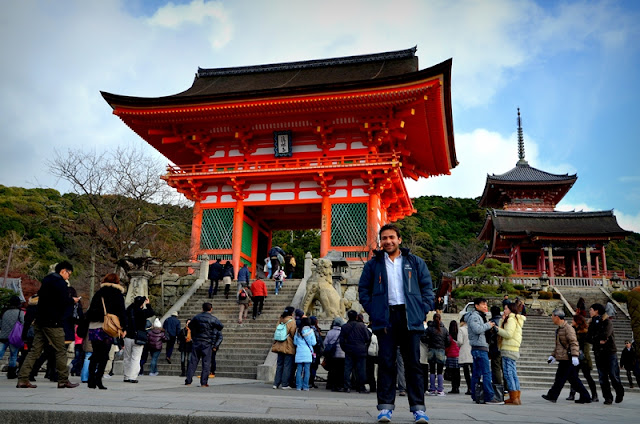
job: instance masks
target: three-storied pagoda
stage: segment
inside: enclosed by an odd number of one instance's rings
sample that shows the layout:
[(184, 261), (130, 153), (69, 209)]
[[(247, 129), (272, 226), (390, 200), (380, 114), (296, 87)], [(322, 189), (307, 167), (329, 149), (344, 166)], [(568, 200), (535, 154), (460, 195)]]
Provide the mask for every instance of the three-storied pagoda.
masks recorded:
[[(630, 233), (620, 228), (612, 211), (584, 212), (561, 212), (554, 209), (577, 180), (577, 175), (553, 174), (531, 167), (525, 159), (524, 144), (520, 113), (518, 108), (518, 148), (519, 160), (514, 168), (501, 175), (488, 175), (483, 194), (479, 202), (480, 207), (489, 208), (484, 226), (478, 238), (488, 243), (487, 257), (511, 263), (516, 276), (540, 276), (544, 271), (552, 278), (556, 276), (581, 277), (591, 278), (605, 276), (610, 277), (613, 271), (608, 270), (606, 259), (606, 245), (609, 241), (623, 239)], [(616, 271), (620, 277), (624, 277), (624, 271)]]
[(382, 224), (410, 215), (414, 210), (403, 179), (449, 174), (456, 165), (451, 107), (451, 60), (420, 71), (415, 47), (407, 50), (357, 56), (268, 65), (198, 70), (192, 86), (184, 92), (165, 97), (143, 98), (101, 93), (116, 115), (141, 137), (173, 163), (163, 178), (173, 187), (195, 202), (192, 225), (191, 255), (193, 259), (204, 253), (232, 261), (236, 271), (240, 263), (248, 263), (253, 272), (257, 262), (266, 256), (271, 243), (271, 231), (283, 229), (321, 229), (321, 255), (326, 255), (330, 249), (341, 251), (347, 259), (366, 258), (377, 244), (377, 233)]

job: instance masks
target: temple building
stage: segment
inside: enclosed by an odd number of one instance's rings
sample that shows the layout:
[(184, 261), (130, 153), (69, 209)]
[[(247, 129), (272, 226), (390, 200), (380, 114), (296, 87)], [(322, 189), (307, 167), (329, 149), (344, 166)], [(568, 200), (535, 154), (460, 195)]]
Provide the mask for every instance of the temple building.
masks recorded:
[(478, 238), (488, 243), (486, 258), (492, 258), (511, 263), (516, 276), (541, 276), (544, 271), (551, 278), (558, 276), (594, 278), (603, 276), (611, 277), (614, 271), (623, 279), (624, 271), (607, 269), (606, 246), (609, 241), (625, 239), (630, 233), (619, 226), (612, 211), (584, 212), (561, 212), (554, 209), (577, 180), (577, 175), (553, 174), (531, 167), (525, 159), (524, 144), (520, 113), (518, 108), (518, 161), (513, 169), (501, 175), (488, 175), (479, 205), (488, 209), (486, 220)]
[(210, 69), (198, 68), (193, 85), (183, 92), (170, 96), (147, 98), (101, 93), (117, 117), (171, 162), (164, 180), (194, 203), (190, 257), (194, 260), (204, 254), (232, 261), (234, 269), (246, 262), (253, 273), (269, 251), (273, 230), (318, 229), (321, 235), (321, 256), (336, 249), (348, 260), (365, 259), (377, 244), (377, 233), (382, 224), (413, 214), (414, 210), (404, 182), (405, 177), (415, 179), (448, 174), (457, 164), (454, 142), (451, 106), (451, 60), (420, 71), (415, 48), (405, 50), (365, 55), (266, 65)]

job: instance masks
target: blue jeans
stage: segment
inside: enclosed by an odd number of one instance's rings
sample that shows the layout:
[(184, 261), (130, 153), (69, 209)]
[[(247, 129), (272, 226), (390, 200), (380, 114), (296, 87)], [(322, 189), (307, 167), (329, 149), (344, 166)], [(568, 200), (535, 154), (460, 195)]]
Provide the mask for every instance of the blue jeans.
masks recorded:
[(472, 394), (472, 398), (475, 402), (475, 389), (476, 385), (482, 378), (484, 393), (484, 397), (486, 402), (493, 400), (494, 396), (494, 392), (492, 386), (492, 377), (490, 363), (488, 356), (488, 352), (486, 351), (472, 349), (471, 353), (473, 358), (471, 385), (470, 389)]
[(507, 389), (510, 391), (520, 391), (520, 386), (516, 368), (516, 361), (510, 358), (502, 356), (503, 375), (505, 380), (507, 384)]
[(14, 368), (17, 366), (17, 357), (20, 349), (12, 345), (8, 342), (0, 342), (0, 359), (2, 359), (4, 355), (7, 348), (10, 350), (8, 366)]
[(311, 363), (297, 363), (296, 386), (297, 390), (309, 390), (309, 385), (310, 369)]
[(406, 389), (411, 412), (425, 410), (424, 393), (424, 381), (419, 359), (420, 335), (424, 332), (408, 330), (405, 307), (389, 308), (389, 318), (390, 326), (384, 330), (377, 330), (375, 333), (378, 338), (379, 348), (378, 360), (377, 409), (395, 409), (396, 387), (398, 368), (397, 359), (399, 350), (404, 362), (406, 381)]
[(84, 382), (88, 381), (89, 375), (89, 369), (90, 357), (91, 357), (93, 353), (91, 352), (85, 352), (85, 357), (83, 366), (81, 372), (81, 381)]
[(275, 377), (273, 385), (277, 387), (277, 386), (288, 387), (290, 378), (294, 363), (294, 355), (281, 353), (279, 351), (277, 361), (277, 365)]
[(281, 280), (276, 280), (275, 283), (275, 292), (277, 295), (279, 291), (283, 284), (283, 281)]
[(150, 373), (154, 373), (158, 372), (157, 364), (161, 351), (159, 350), (157, 351), (152, 351), (151, 354), (150, 369)]

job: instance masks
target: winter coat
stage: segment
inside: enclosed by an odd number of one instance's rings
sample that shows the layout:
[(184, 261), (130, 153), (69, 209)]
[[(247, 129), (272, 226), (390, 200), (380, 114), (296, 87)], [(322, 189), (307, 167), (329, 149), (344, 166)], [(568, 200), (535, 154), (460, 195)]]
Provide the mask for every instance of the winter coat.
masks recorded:
[(635, 362), (636, 364), (635, 353), (633, 347), (628, 350), (626, 347), (622, 349), (620, 360), (620, 366), (628, 370), (634, 370)]
[(250, 274), (248, 269), (246, 266), (242, 266), (244, 267), (241, 267), (238, 273), (237, 280), (239, 282), (245, 282), (248, 284), (250, 280)]
[(105, 313), (102, 301), (103, 298), (106, 309), (107, 313), (114, 314), (119, 318), (122, 327), (126, 320), (126, 313), (124, 295), (126, 289), (121, 285), (110, 283), (102, 283), (99, 290), (95, 294), (92, 299), (90, 305), (87, 315), (89, 322), (103, 322)]
[(135, 306), (135, 304), (131, 304), (126, 310), (126, 338), (136, 339), (136, 331), (142, 331), (146, 330), (146, 323), (147, 319), (155, 315), (154, 311), (148, 303), (144, 308)]
[(425, 342), (429, 349), (444, 350), (449, 342), (449, 335), (448, 331), (442, 322), (440, 324), (439, 333), (432, 321), (428, 325), (424, 335), (422, 336), (423, 342)]
[(468, 329), (467, 325), (461, 325), (459, 329), (458, 334), (457, 343), (459, 347), (459, 360), (458, 360), (460, 364), (469, 364), (473, 363), (473, 360), (471, 352), (471, 346), (469, 342)]
[(158, 351), (162, 349), (162, 345), (167, 339), (165, 335), (164, 330), (161, 328), (153, 327), (148, 333), (148, 343), (150, 352)]
[(341, 330), (341, 326), (334, 326), (328, 331), (324, 341), (325, 345), (325, 350), (330, 346), (334, 344), (336, 345), (336, 349), (333, 358), (341, 359), (345, 359), (345, 353), (341, 347), (339, 341)]
[(556, 341), (555, 348), (551, 356), (555, 357), (556, 360), (571, 360), (568, 353), (570, 352), (571, 357), (579, 357), (579, 345), (575, 331), (575, 329), (569, 324), (566, 321), (562, 326), (558, 326), (556, 333)]
[(223, 340), (223, 336), (222, 331), (218, 330), (219, 329), (215, 329), (213, 330), (214, 336), (212, 342), (212, 348), (213, 348), (217, 351), (219, 348)]
[(191, 329), (192, 341), (212, 346), (217, 336), (214, 330), (222, 330), (224, 327), (217, 317), (213, 316), (210, 312), (202, 312), (194, 317), (189, 324), (189, 328)]
[(300, 332), (296, 331), (294, 337), (294, 344), (296, 347), (295, 359), (295, 363), (311, 363), (313, 360), (313, 347), (316, 343), (316, 340), (314, 332), (309, 326), (304, 326)]
[(59, 328), (63, 327), (63, 318), (68, 307), (72, 306), (75, 302), (69, 295), (67, 283), (61, 275), (57, 273), (49, 273), (42, 281), (41, 287), (38, 292), (39, 302), (36, 314), (36, 321), (39, 327)]
[(18, 321), (24, 324), (24, 315), (22, 311), (19, 306), (12, 307), (8, 308), (4, 313), (1, 318), (0, 335), (0, 342), (7, 342), (10, 334), (17, 321)]
[[(587, 339), (592, 345), (595, 356), (602, 355), (607, 355), (616, 354), (617, 350), (615, 342), (615, 337), (613, 329), (613, 324), (606, 314), (599, 316), (595, 316), (591, 318), (591, 321), (589, 326)], [(603, 344), (599, 342), (603, 340), (607, 341)]]
[(256, 279), (251, 285), (251, 291), (253, 294), (253, 296), (260, 296), (267, 297), (268, 293), (266, 285), (263, 280), (259, 279)]
[(593, 362), (591, 354), (592, 348), (591, 344), (586, 340), (588, 339), (587, 330), (580, 332), (575, 332), (578, 340), (580, 350), (583, 352), (585, 358), (584, 361), (589, 369), (593, 369)]
[(339, 339), (339, 344), (344, 352), (354, 357), (366, 357), (367, 355), (368, 346), (371, 340), (371, 333), (363, 323), (354, 320), (348, 322), (342, 326)]
[(209, 280), (214, 281), (218, 281), (222, 279), (223, 273), (223, 265), (219, 262), (217, 261), (209, 265), (209, 269), (208, 276)]
[(525, 320), (526, 322), (526, 317), (519, 314), (510, 313), (503, 329), (502, 326), (503, 319), (498, 327), (498, 334), (501, 338), (499, 345), (500, 350), (510, 351), (519, 353), (520, 347), (522, 340), (522, 331)]
[[(403, 283), (408, 329), (415, 331), (424, 331), (423, 323), (427, 314), (433, 309), (434, 297), (430, 273), (424, 261), (420, 258), (410, 253), (408, 249), (401, 248), (403, 272)], [(373, 332), (391, 327), (389, 319), (388, 280), (385, 261), (385, 252), (381, 250), (375, 252), (375, 256), (365, 264), (359, 283), (359, 300), (365, 310), (369, 315)]]
[[(630, 315), (633, 338), (636, 342), (640, 344), (640, 287), (639, 286), (627, 293), (627, 303), (629, 315)], [(636, 360), (640, 363), (640, 348), (636, 348)]]
[(172, 338), (177, 337), (178, 333), (180, 332), (181, 326), (180, 320), (176, 316), (172, 315), (166, 319), (163, 324), (163, 328), (168, 338)]
[(450, 344), (445, 349), (445, 354), (447, 358), (459, 358), (459, 355), (460, 349), (456, 341), (449, 334), (449, 338)]
[(185, 327), (181, 329), (177, 336), (178, 346), (178, 350), (181, 352), (185, 352), (189, 353), (193, 351), (192, 350), (193, 343), (190, 339), (187, 343), (187, 336), (190, 332), (189, 328)]
[(283, 318), (281, 317), (278, 323), (286, 323), (287, 330), (288, 336), (285, 341), (276, 341), (274, 340), (271, 351), (276, 353), (295, 354), (296, 350), (293, 340), (297, 329), (295, 320), (293, 316), (288, 316)]
[(487, 322), (485, 314), (475, 310), (467, 313), (465, 316), (465, 322), (467, 323), (469, 342), (472, 350), (483, 350), (488, 352), (489, 348), (489, 345), (486, 340), (485, 332), (492, 328), (489, 322)]
[(225, 266), (223, 268), (223, 277), (229, 277), (233, 279), (234, 277), (234, 270), (232, 265), (231, 264), (227, 265), (225, 263)]

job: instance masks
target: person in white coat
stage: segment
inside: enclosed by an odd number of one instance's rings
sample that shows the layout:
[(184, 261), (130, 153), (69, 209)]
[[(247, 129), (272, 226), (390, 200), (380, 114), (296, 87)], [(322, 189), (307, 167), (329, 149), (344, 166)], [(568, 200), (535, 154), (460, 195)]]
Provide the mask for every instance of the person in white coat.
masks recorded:
[(456, 341), (459, 347), (459, 354), (458, 361), (463, 370), (464, 375), (467, 386), (467, 390), (466, 395), (471, 395), (470, 385), (471, 377), (471, 369), (473, 361), (471, 353), (471, 346), (469, 343), (468, 330), (463, 315), (460, 320), (460, 325), (457, 339)]

